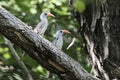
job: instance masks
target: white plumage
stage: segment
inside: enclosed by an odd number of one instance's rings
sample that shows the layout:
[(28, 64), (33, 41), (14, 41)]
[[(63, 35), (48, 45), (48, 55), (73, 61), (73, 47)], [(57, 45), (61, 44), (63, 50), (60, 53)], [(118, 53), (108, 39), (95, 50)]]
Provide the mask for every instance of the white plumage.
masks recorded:
[(56, 37), (54, 41), (52, 43), (57, 47), (60, 49), (62, 49), (63, 41), (63, 36), (62, 38), (63, 33), (62, 30), (60, 30), (56, 32)]
[(38, 34), (43, 36), (47, 28), (48, 24), (47, 16), (53, 16), (54, 18), (54, 15), (50, 13), (43, 12), (40, 16), (41, 22), (40, 21), (36, 27), (35, 27), (34, 31)]
[(60, 49), (62, 49), (63, 43), (63, 35), (62, 37), (63, 33), (71, 34), (70, 33), (70, 32), (66, 30), (60, 30), (56, 32), (56, 36), (54, 37), (56, 37), (54, 41), (52, 43), (57, 47)]

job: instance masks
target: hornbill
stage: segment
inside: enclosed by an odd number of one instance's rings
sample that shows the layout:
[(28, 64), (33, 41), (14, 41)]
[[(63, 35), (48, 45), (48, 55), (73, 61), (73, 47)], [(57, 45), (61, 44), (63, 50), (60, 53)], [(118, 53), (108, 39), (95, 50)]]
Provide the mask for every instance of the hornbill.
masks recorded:
[[(54, 41), (51, 43), (54, 44), (57, 48), (62, 49), (63, 43), (63, 36), (62, 38), (63, 34), (63, 33), (70, 34), (72, 34), (67, 30), (58, 30), (56, 33), (55, 37), (56, 37)], [(53, 76), (53, 73), (52, 73), (48, 71), (48, 76), (49, 78)]]
[(43, 14), (42, 12), (40, 16), (41, 22), (40, 21), (34, 29), (34, 31), (38, 34), (39, 34), (43, 36), (47, 28), (48, 24), (47, 16), (50, 16), (55, 17), (53, 14), (45, 12), (43, 12)]
[[(43, 12), (43, 14), (42, 12), (40, 16), (41, 22), (39, 22), (35, 28), (34, 29), (34, 30), (36, 33), (41, 35), (42, 36), (43, 36), (47, 28), (48, 24), (47, 16), (49, 16), (56, 17), (52, 14), (47, 12)], [(24, 57), (25, 53), (25, 51), (23, 54)]]
[(63, 36), (62, 38), (63, 33), (70, 34), (72, 34), (67, 30), (60, 30), (56, 32), (56, 36), (54, 37), (56, 37), (54, 41), (52, 43), (57, 47), (60, 49), (62, 49), (63, 43)]

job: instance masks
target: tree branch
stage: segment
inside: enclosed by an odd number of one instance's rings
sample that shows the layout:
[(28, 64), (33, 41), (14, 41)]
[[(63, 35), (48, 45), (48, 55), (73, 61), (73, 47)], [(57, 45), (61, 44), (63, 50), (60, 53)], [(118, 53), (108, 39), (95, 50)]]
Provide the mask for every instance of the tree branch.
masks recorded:
[(30, 56), (40, 64), (47, 69), (52, 72), (58, 75), (60, 79), (69, 80), (97, 80), (97, 79), (93, 77), (85, 70), (83, 68), (78, 62), (74, 60), (63, 52), (50, 43), (50, 42), (34, 32), (31, 27), (28, 26), (20, 20), (15, 17), (7, 11), (4, 8), (0, 7), (0, 33), (10, 40), (12, 42), (17, 45), (25, 51)]
[(32, 76), (27, 68), (23, 62), (18, 55), (16, 51), (13, 46), (13, 45), (9, 40), (4, 37), (5, 42), (8, 46), (12, 54), (20, 66), (23, 70), (23, 73), (24, 71), (27, 78), (25, 79), (29, 80), (33, 80)]

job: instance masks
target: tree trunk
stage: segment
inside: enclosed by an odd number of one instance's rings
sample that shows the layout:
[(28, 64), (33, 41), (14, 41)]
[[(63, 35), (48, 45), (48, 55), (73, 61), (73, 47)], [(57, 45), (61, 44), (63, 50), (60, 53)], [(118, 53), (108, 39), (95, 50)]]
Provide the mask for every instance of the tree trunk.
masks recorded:
[(70, 0), (70, 3), (73, 15), (74, 15), (77, 20), (78, 24), (79, 22), (79, 27), (78, 31), (81, 35), (83, 38), (85, 42), (87, 51), (91, 61), (92, 67), (91, 73), (97, 77), (103, 80), (110, 80), (115, 79), (120, 80), (120, 67), (119, 69), (120, 63), (120, 1), (118, 0), (93, 0), (93, 3), (89, 4), (86, 5), (86, 9), (85, 11), (81, 13), (75, 10), (74, 5), (72, 4), (74, 4), (76, 0)]

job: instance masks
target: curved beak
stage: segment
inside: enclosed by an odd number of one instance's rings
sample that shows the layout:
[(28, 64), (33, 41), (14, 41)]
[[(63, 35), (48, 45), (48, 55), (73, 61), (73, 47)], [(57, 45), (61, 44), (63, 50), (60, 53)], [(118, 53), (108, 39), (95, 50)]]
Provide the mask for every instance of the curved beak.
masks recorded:
[(70, 34), (72, 33), (67, 30), (61, 30), (63, 31), (63, 33)]
[(56, 17), (52, 14), (50, 13), (47, 13), (47, 17), (48, 16)]

